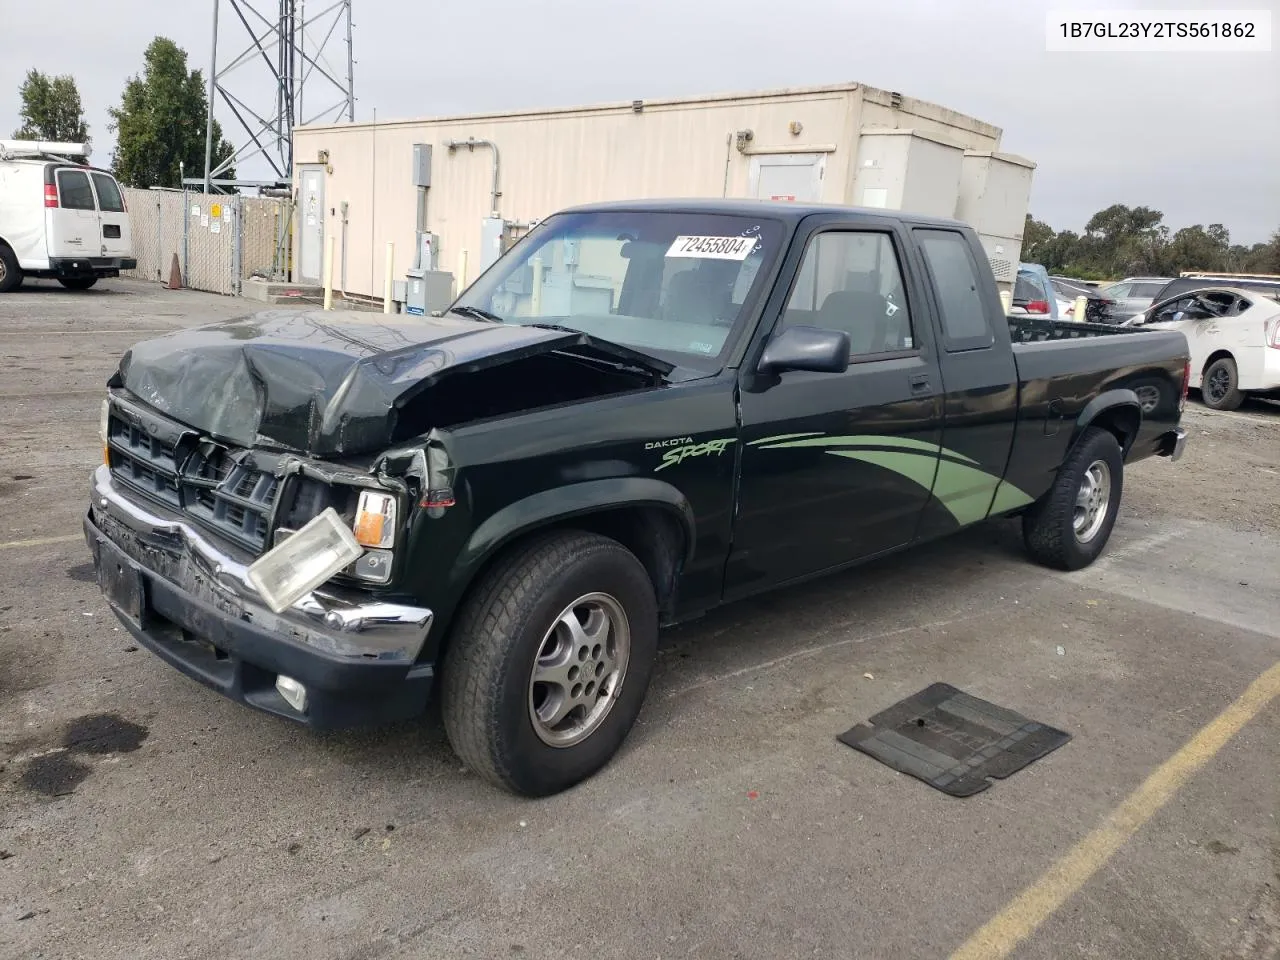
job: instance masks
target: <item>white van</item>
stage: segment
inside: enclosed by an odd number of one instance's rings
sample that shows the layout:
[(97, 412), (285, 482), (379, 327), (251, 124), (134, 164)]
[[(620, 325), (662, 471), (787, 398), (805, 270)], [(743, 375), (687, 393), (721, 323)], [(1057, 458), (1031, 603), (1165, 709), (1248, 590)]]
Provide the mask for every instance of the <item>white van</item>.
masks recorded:
[(73, 157), (88, 158), (88, 147), (77, 144), (0, 140), (0, 294), (17, 288), (25, 277), (54, 278), (70, 289), (88, 289), (101, 277), (117, 277), (120, 271), (136, 268), (126, 203), (118, 183), (110, 173), (76, 162)]

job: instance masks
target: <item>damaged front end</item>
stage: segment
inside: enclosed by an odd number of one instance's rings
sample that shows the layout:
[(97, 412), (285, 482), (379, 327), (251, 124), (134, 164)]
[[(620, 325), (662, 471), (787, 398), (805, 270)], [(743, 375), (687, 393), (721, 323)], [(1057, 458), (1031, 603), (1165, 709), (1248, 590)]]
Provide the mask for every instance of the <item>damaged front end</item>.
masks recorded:
[[(418, 662), (434, 619), (433, 611), (391, 586), (404, 550), (408, 518), (430, 482), (426, 452), (364, 464), (319, 462), (297, 454), (237, 447), (159, 415), (120, 390), (112, 390), (104, 411), (105, 462), (94, 472), (85, 530), (102, 589), (117, 616), (138, 641), (189, 676), (251, 706), (322, 727), (384, 722), (418, 712), (433, 676), (432, 665)], [(325, 566), (334, 556), (305, 543), (306, 533), (324, 520), (352, 548), (339, 567)], [(289, 553), (295, 538), (308, 548), (301, 564)], [(287, 573), (286, 582), (261, 575), (272, 566)]]

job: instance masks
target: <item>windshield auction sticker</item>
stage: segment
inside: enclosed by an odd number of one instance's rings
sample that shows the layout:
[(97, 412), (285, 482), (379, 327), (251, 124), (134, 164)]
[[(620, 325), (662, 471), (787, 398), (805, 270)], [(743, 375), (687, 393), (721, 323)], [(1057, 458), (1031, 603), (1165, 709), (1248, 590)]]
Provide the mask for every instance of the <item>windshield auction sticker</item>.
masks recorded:
[(754, 249), (757, 241), (755, 237), (677, 236), (664, 255), (669, 258), (694, 258), (744, 261)]

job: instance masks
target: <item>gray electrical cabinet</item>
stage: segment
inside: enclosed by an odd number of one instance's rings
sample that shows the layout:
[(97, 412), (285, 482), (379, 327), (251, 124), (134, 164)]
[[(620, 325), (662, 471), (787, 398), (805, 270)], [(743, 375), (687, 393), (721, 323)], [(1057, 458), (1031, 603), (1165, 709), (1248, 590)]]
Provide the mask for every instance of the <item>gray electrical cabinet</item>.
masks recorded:
[(431, 186), (431, 170), (432, 148), (431, 144), (421, 143), (414, 143), (413, 148), (412, 175), (414, 186), (424, 188)]
[(406, 272), (405, 291), (405, 313), (413, 315), (426, 315), (436, 311), (442, 311), (453, 302), (453, 290), (454, 278), (452, 272), (414, 268)]
[(481, 246), (478, 268), (482, 272), (499, 259), (504, 251), (504, 241), (506, 229), (506, 223), (503, 219), (495, 217), (486, 217), (482, 223)]

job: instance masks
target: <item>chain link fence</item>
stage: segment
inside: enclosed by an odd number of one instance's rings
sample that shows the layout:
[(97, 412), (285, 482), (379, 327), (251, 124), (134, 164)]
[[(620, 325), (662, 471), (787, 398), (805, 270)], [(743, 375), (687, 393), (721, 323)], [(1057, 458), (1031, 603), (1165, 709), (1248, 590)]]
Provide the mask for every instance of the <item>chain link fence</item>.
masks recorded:
[(174, 256), (178, 261), (184, 287), (221, 294), (239, 295), (244, 281), (251, 277), (286, 281), (291, 265), (292, 203), (286, 199), (232, 195), (208, 195), (183, 190), (123, 188), (129, 214), (136, 268), (121, 275), (151, 281), (168, 282)]

